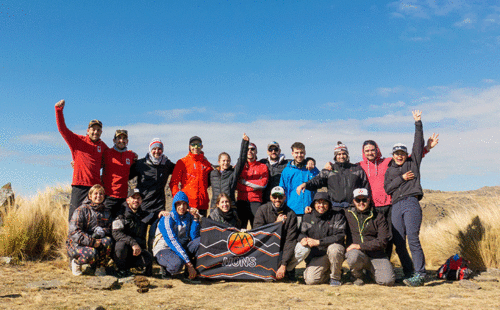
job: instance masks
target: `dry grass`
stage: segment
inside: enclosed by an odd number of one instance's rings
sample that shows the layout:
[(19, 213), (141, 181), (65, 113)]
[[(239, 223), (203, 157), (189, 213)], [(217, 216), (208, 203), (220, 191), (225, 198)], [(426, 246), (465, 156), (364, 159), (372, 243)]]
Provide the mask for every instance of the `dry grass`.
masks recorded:
[[(96, 291), (86, 286), (85, 282), (89, 280), (89, 276), (73, 277), (68, 267), (64, 247), (67, 231), (67, 210), (60, 199), (54, 199), (60, 191), (69, 192), (69, 188), (54, 188), (40, 194), (32, 200), (18, 200), (19, 207), (9, 207), (7, 212), (2, 214), (5, 225), (0, 228), (0, 256), (12, 256), (24, 259), (13, 265), (0, 265), (0, 309), (74, 309), (101, 305), (107, 309), (335, 309), (403, 309), (407, 308), (428, 309), (454, 308), (459, 309), (498, 309), (500, 303), (499, 284), (495, 282), (482, 282), (480, 290), (468, 290), (459, 286), (457, 282), (431, 281), (422, 287), (410, 288), (404, 286), (386, 287), (370, 284), (360, 287), (349, 285), (333, 288), (327, 285), (310, 286), (295, 284), (266, 282), (210, 282), (199, 285), (190, 285), (177, 280), (163, 280), (151, 277), (151, 287), (149, 293), (139, 294), (134, 284), (124, 284), (120, 289), (109, 291)], [(446, 214), (440, 221), (427, 222), (422, 228), (421, 237), (429, 268), (434, 269), (456, 252), (477, 263), (477, 268), (490, 267), (500, 267), (500, 204), (486, 204), (484, 200), (471, 204), (474, 197), (469, 194), (468, 206), (449, 205), (463, 202), (462, 194), (432, 193), (426, 196), (427, 207), (433, 204), (439, 207), (432, 210), (445, 210)], [(34, 281), (59, 279), (63, 284), (56, 289), (36, 291), (27, 288), (26, 284)], [(304, 269), (303, 264), (298, 267), (299, 274)], [(59, 258), (41, 261), (28, 261), (55, 258)], [(424, 218), (429, 210), (424, 208)], [(174, 286), (166, 289), (167, 284)]]
[(428, 225), (422, 228), (421, 233), (421, 240), (427, 260), (430, 265), (436, 265), (441, 264), (450, 256), (456, 253), (471, 261), (472, 267), (476, 270), (483, 270), (487, 268), (500, 268), (500, 202), (485, 204), (487, 203), (478, 204), (462, 208), (458, 211), (451, 211), (449, 216), (434, 225)]
[[(459, 286), (458, 282), (432, 281), (422, 287), (412, 288), (403, 286), (387, 287), (371, 284), (360, 287), (349, 285), (333, 288), (326, 284), (313, 286), (275, 282), (209, 282), (197, 285), (190, 285), (177, 280), (163, 280), (150, 277), (151, 285), (149, 293), (140, 294), (132, 283), (123, 285), (120, 289), (108, 291), (97, 291), (90, 288), (85, 284), (90, 278), (89, 276), (74, 277), (68, 269), (65, 261), (58, 260), (49, 262), (24, 262), (17, 266), (0, 266), (0, 309), (78, 309), (88, 307), (102, 306), (106, 309), (288, 309), (444, 309), (448, 308), (459, 309), (498, 309), (500, 302), (498, 282), (480, 282), (481, 290), (468, 290)], [(34, 281), (59, 279), (63, 283), (57, 289), (34, 291), (27, 288), (26, 284)], [(169, 283), (173, 288), (165, 288)]]
[(68, 225), (67, 222), (67, 208), (63, 206), (63, 201), (55, 199), (58, 193), (69, 191), (69, 188), (49, 188), (44, 192), (39, 194), (31, 200), (17, 199), (16, 204), (8, 207), (0, 212), (4, 223), (0, 231), (0, 255), (23, 259), (47, 259), (60, 257), (63, 252), (63, 244), (67, 234)]

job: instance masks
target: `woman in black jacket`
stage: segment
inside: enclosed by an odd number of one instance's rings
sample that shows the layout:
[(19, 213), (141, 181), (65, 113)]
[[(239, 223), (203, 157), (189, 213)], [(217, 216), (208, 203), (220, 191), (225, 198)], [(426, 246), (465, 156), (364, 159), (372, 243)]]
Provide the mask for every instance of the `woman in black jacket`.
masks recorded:
[(238, 217), (235, 209), (231, 208), (231, 203), (229, 195), (222, 193), (217, 196), (216, 203), (216, 208), (212, 209), (209, 215), (209, 218), (215, 221), (228, 225), (232, 227), (240, 228), (241, 222)]
[[(385, 174), (384, 189), (392, 197), (392, 212), (391, 217), (393, 228), (393, 241), (404, 272), (406, 277), (404, 283), (409, 286), (420, 286), (424, 284), (426, 275), (425, 262), (425, 257), (420, 243), (419, 234), (422, 221), (422, 211), (419, 202), (423, 196), (423, 191), (420, 182), (420, 166), (423, 154), (424, 147), (423, 128), (421, 120), (421, 111), (412, 111), (415, 122), (415, 133), (411, 157), (408, 155), (408, 151), (405, 145), (400, 143), (394, 145), (393, 150), (393, 157)], [(410, 257), (406, 248), (406, 239), (407, 237), (412, 257)], [(411, 276), (412, 271), (416, 272)]]
[(244, 133), (241, 145), (239, 158), (235, 166), (231, 168), (231, 160), (230, 155), (224, 152), (218, 155), (218, 160), (219, 166), (210, 172), (210, 183), (212, 190), (211, 209), (216, 208), (216, 201), (219, 194), (224, 193), (229, 194), (231, 205), (235, 205), (235, 193), (237, 182), (247, 160), (247, 155), (249, 143), (249, 137)]

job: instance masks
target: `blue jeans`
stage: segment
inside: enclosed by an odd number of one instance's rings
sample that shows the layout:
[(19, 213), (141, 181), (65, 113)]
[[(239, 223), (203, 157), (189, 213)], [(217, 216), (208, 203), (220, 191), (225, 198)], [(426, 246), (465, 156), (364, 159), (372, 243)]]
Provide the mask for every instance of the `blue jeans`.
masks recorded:
[[(392, 207), (392, 212), (391, 216), (393, 228), (393, 241), (404, 272), (408, 276), (414, 271), (422, 276), (426, 276), (425, 261), (425, 257), (420, 243), (419, 234), (422, 221), (422, 211), (417, 198), (413, 197), (407, 197), (395, 203)], [(406, 239), (408, 239), (408, 244), (411, 252), (412, 258), (409, 256), (406, 245)]]

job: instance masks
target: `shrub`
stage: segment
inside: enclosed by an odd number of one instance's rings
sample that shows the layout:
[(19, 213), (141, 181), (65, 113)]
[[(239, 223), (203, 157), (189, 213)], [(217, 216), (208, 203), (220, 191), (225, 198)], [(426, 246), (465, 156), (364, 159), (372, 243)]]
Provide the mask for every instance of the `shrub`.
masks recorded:
[(68, 211), (63, 199), (53, 199), (63, 194), (69, 192), (69, 188), (57, 188), (48, 189), (30, 200), (17, 199), (16, 204), (8, 206), (0, 212), (3, 220), (3, 225), (0, 229), (0, 255), (32, 260), (41, 259), (48, 259), (58, 257), (63, 253), (63, 245), (67, 235), (68, 224), (67, 221)]
[(451, 212), (449, 217), (431, 226), (423, 227), (421, 231), (421, 240), (428, 265), (438, 266), (444, 263), (448, 257), (457, 253), (471, 262), (471, 267), (475, 270), (483, 270), (487, 268), (500, 268), (500, 204), (499, 202), (487, 205), (486, 204), (469, 206), (460, 210), (460, 212)]

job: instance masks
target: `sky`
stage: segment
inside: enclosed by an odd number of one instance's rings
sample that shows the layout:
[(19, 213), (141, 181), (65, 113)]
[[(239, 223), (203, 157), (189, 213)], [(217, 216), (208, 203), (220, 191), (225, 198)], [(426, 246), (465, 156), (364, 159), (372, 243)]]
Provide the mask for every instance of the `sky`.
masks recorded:
[(2, 115), (0, 130), (0, 186), (8, 182), (19, 195), (29, 197), (52, 186), (71, 184), (71, 152), (58, 132), (55, 120), (54, 103), (66, 99), (64, 113), (67, 126), (75, 133), (84, 135), (90, 119), (100, 119), (104, 125), (102, 139), (110, 147), (115, 129), (128, 129), (129, 148), (144, 158), (152, 138), (161, 138), (165, 145), (165, 154), (174, 162), (187, 154), (189, 138), (194, 135), (202, 137), (206, 158), (215, 165), (219, 152), (228, 152), (236, 160), (243, 132), (258, 146), (258, 158), (266, 157), (266, 144), (277, 140), (287, 158), (291, 158), (290, 144), (297, 141), (305, 143), (307, 155), (316, 159), (320, 168), (333, 157), (333, 149), (338, 140), (348, 145), (352, 163), (360, 160), (363, 140), (376, 140), (385, 156), (390, 156), (392, 145), (399, 142), (412, 146), (414, 129), (411, 110), (421, 110), (425, 137), (439, 132), (440, 143), (425, 158), (421, 166), (422, 186), (428, 189), (451, 191), (500, 185), (500, 121), (500, 4), (496, 1), (131, 1), (17, 1), (0, 1), (0, 104)]

